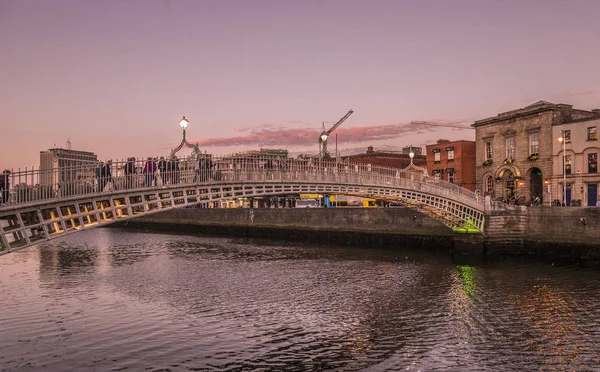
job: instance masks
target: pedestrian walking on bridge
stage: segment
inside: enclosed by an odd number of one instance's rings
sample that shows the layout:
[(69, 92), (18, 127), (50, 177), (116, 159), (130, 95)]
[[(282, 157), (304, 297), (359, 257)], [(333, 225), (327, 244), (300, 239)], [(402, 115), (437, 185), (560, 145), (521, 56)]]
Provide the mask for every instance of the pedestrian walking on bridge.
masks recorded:
[(8, 203), (9, 199), (10, 181), (10, 177), (11, 171), (7, 170), (4, 170), (0, 176), (0, 204)]

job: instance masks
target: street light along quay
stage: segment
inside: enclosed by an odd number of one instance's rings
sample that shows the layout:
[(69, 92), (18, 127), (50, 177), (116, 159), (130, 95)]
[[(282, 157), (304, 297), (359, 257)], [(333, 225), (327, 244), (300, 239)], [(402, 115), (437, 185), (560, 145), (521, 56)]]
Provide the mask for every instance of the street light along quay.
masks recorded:
[(561, 135), (558, 139), (559, 142), (562, 143), (563, 147), (563, 189), (562, 202), (562, 206), (566, 206), (566, 187), (567, 189), (566, 180), (566, 140), (564, 130), (561, 130)]

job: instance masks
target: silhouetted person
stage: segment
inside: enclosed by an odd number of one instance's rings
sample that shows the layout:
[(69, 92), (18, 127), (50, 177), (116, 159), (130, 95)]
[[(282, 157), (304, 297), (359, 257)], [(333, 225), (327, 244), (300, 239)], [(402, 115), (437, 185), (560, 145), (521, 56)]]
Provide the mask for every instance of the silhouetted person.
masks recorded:
[(205, 182), (208, 181), (209, 175), (209, 166), (208, 159), (204, 157), (200, 157), (198, 162), (197, 179), (197, 181), (201, 182)]
[(101, 162), (100, 169), (100, 191), (104, 191), (105, 187), (110, 181), (112, 186), (111, 164), (113, 162), (111, 161), (110, 160), (106, 163)]
[(10, 181), (10, 173), (12, 173), (8, 170), (4, 170), (0, 176), (0, 203), (8, 203), (9, 199)]
[(128, 158), (124, 168), (125, 178), (125, 187), (128, 188), (132, 188), (133, 186), (133, 179), (136, 171), (135, 166), (135, 158), (133, 157), (129, 157), (131, 158)]
[(102, 171), (104, 166), (104, 162), (100, 161), (98, 165), (95, 170), (96, 182), (97, 187), (97, 191), (100, 192), (103, 190), (103, 186), (104, 186), (102, 179)]
[(145, 186), (148, 187), (153, 186), (154, 174), (156, 171), (156, 164), (151, 157), (148, 157), (144, 167), (143, 172), (145, 176)]
[(162, 182), (162, 184), (166, 184), (167, 182), (167, 174), (166, 176), (167, 168), (167, 164), (168, 164), (164, 157), (161, 156), (159, 161), (158, 162), (158, 166), (159, 172)]

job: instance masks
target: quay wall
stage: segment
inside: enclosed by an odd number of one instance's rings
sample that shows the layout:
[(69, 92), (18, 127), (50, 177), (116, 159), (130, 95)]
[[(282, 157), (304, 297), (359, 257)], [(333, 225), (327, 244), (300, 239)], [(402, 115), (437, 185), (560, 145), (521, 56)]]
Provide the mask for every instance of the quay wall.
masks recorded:
[(486, 216), (484, 240), (487, 254), (515, 254), (554, 257), (577, 258), (593, 260), (597, 260), (600, 253), (600, 207), (538, 207), (532, 208), (518, 207), (514, 210), (498, 210), (490, 212)]
[(518, 207), (513, 210), (497, 210), (486, 213), (485, 234), (455, 234), (442, 223), (408, 208), (382, 208), (366, 209), (358, 208), (336, 209), (317, 208), (297, 209), (216, 209), (188, 208), (166, 211), (122, 222), (118, 226), (207, 234), (271, 238), (302, 242), (326, 243), (351, 245), (420, 247), (425, 249), (453, 251), (457, 249), (477, 254), (496, 255), (521, 255), (554, 258), (600, 261), (600, 207), (538, 207), (534, 208)]
[(117, 226), (169, 231), (178, 231), (187, 233), (281, 239), (309, 243), (328, 243), (342, 245), (359, 245), (385, 247), (421, 248), (430, 250), (453, 251), (453, 232), (440, 222), (407, 208), (346, 208), (342, 209), (312, 208), (297, 209), (293, 208), (221, 209), (189, 208), (181, 208), (157, 213), (121, 222)]

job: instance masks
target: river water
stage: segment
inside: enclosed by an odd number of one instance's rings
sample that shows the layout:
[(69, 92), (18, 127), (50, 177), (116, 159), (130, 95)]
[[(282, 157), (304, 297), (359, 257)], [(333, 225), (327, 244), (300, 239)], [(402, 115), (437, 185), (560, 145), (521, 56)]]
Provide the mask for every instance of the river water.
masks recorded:
[(385, 249), (309, 246), (303, 244), (168, 234), (112, 229), (94, 229), (0, 257), (0, 370), (39, 371), (350, 371), (451, 370), (459, 371), (600, 370), (600, 271), (545, 263), (508, 261), (474, 264), (458, 263), (444, 254)]

